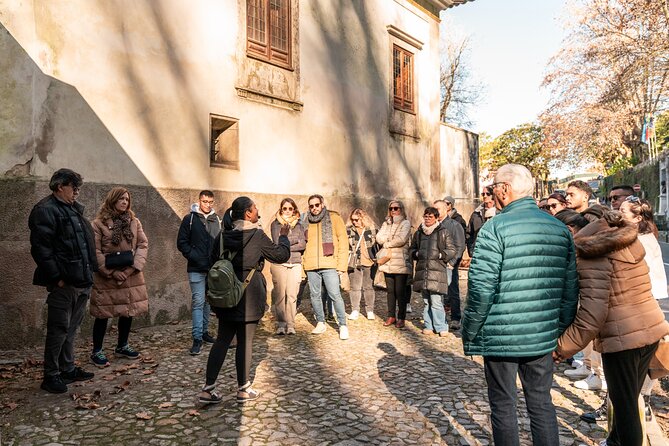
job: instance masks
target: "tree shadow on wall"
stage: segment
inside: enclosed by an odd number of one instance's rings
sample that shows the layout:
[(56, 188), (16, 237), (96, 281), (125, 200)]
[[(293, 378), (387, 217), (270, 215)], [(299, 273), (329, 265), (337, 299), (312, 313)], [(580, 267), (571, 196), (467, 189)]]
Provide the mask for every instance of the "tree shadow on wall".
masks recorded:
[(3, 53), (0, 70), (6, 82), (0, 87), (10, 119), (2, 123), (3, 143), (0, 154), (0, 162), (3, 168), (0, 190), (4, 198), (0, 219), (3, 229), (0, 235), (0, 263), (3, 267), (0, 276), (0, 286), (5, 297), (0, 304), (0, 325), (3, 329), (0, 338), (0, 349), (15, 348), (17, 344), (34, 344), (42, 341), (45, 312), (44, 307), (45, 289), (31, 285), (35, 265), (30, 255), (27, 222), (32, 205), (50, 193), (47, 179), (35, 179), (31, 174), (47, 178), (53, 170), (62, 167), (72, 168), (86, 179), (106, 171), (114, 171), (114, 182), (106, 184), (85, 183), (78, 200), (86, 207), (85, 216), (92, 220), (109, 190), (116, 185), (124, 185), (131, 182), (148, 186), (129, 186), (133, 200), (133, 207), (143, 225), (149, 241), (149, 257), (145, 271), (150, 298), (150, 314), (138, 323), (162, 322), (173, 319), (187, 310), (185, 282), (185, 263), (175, 248), (176, 233), (181, 217), (174, 209), (185, 214), (193, 198), (188, 191), (160, 190), (152, 187), (149, 180), (131, 158), (132, 149), (123, 147), (77, 89), (71, 85), (45, 74), (4, 25), (0, 24), (0, 47)]

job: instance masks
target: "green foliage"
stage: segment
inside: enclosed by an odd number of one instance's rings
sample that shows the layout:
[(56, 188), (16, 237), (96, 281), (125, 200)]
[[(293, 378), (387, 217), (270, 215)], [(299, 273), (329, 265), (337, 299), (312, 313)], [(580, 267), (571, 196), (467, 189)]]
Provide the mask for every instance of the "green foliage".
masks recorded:
[(612, 175), (618, 172), (623, 171), (632, 167), (637, 164), (638, 164), (638, 160), (634, 157), (621, 157), (617, 159), (611, 164), (607, 164), (605, 169), (606, 175)]
[(480, 158), (482, 162), (488, 161), (490, 169), (495, 170), (504, 164), (513, 163), (524, 165), (529, 169), (535, 178), (545, 178), (549, 175), (548, 159), (544, 144), (544, 135), (541, 127), (537, 125), (528, 123), (514, 128), (507, 131), (488, 143), (483, 144), (480, 149)]
[(660, 151), (664, 150), (669, 149), (669, 111), (665, 112), (658, 116), (655, 122), (655, 129), (657, 145)]

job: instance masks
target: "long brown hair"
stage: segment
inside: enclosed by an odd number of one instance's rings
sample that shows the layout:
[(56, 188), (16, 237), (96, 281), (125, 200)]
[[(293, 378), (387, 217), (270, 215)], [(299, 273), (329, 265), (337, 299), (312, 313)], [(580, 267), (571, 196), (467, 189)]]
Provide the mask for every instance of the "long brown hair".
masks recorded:
[(119, 212), (115, 209), (115, 205), (126, 192), (128, 195), (128, 206), (127, 211), (132, 219), (136, 217), (131, 208), (132, 204), (132, 199), (129, 190), (123, 187), (114, 187), (108, 193), (97, 215), (98, 220), (104, 221), (111, 219), (115, 216), (119, 215)]
[(648, 200), (636, 198), (630, 199), (627, 197), (626, 201), (629, 203), (631, 212), (636, 216), (642, 217), (638, 224), (638, 231), (640, 234), (653, 233), (657, 239), (659, 235), (657, 227), (654, 221), (653, 210)]

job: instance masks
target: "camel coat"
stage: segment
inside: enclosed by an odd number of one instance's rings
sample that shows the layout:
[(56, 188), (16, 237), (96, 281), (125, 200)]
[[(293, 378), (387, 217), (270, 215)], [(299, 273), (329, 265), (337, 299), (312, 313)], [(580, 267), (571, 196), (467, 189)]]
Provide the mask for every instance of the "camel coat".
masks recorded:
[(573, 237), (577, 253), (577, 266), (580, 288), (580, 306), (573, 322), (558, 340), (558, 353), (563, 357), (569, 357), (581, 350), (593, 339), (595, 350), (604, 353), (613, 353), (642, 347), (653, 344), (669, 332), (669, 325), (652, 294), (648, 267), (644, 259), (645, 251), (637, 236), (637, 229), (620, 218), (619, 212), (592, 222)]
[[(148, 311), (148, 295), (142, 271), (146, 262), (148, 250), (148, 240), (138, 219), (134, 218), (129, 225), (134, 236), (131, 244), (123, 238), (119, 245), (112, 245), (112, 221), (101, 222), (98, 218), (92, 222), (95, 236), (95, 244), (97, 260), (100, 266), (98, 271), (94, 276), (94, 282), (91, 295), (90, 310), (92, 316), (103, 319), (120, 316), (133, 317), (140, 315)], [(112, 276), (114, 270), (110, 270), (105, 267), (105, 254), (112, 252), (134, 250), (134, 265), (123, 269), (129, 276), (120, 286)]]

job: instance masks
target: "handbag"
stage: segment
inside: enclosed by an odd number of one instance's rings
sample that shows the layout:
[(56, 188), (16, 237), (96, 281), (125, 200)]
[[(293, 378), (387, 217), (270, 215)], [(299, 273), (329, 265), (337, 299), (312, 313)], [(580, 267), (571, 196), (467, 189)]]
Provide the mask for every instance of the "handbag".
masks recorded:
[(377, 243), (374, 243), (368, 250), (369, 256), (372, 261), (376, 261), (377, 259), (378, 253), (382, 248), (382, 246)]
[(382, 248), (382, 249), (378, 251), (376, 260), (378, 265), (383, 265), (390, 261), (392, 257), (392, 249), (390, 248)]
[(117, 251), (105, 255), (105, 267), (112, 270), (117, 269), (125, 268), (134, 265), (134, 255), (133, 251)]
[(657, 379), (669, 375), (669, 334), (659, 340), (658, 346), (653, 357), (652, 358), (649, 367), (649, 375), (651, 379)]

